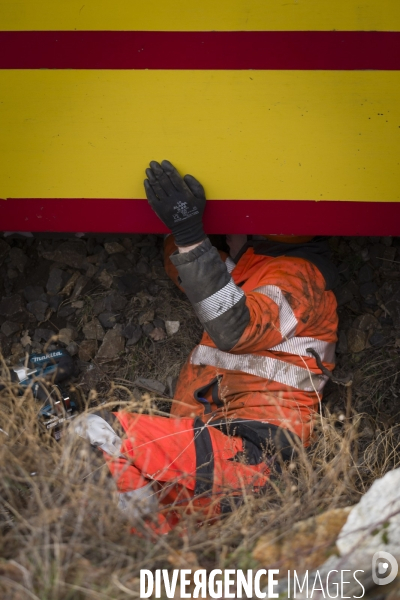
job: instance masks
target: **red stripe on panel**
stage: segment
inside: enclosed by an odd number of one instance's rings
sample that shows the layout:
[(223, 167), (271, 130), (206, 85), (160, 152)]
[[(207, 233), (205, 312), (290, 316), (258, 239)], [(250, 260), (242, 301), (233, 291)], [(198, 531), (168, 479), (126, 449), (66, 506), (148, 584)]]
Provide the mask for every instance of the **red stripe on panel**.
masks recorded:
[(0, 68), (5, 69), (183, 69), (308, 69), (340, 70), (367, 69), (387, 70), (400, 69), (400, 32), (364, 32), (308, 31), (204, 32), (83, 31), (10, 31), (0, 32)]
[[(312, 201), (242, 200), (214, 200), (207, 203), (205, 214), (205, 228), (207, 233), (287, 234), (316, 235), (343, 235), (400, 236), (400, 203), (390, 203), (331, 201), (316, 202)], [(0, 230), (5, 231), (58, 232), (163, 233), (167, 231), (145, 200), (113, 199), (9, 199), (0, 201)]]

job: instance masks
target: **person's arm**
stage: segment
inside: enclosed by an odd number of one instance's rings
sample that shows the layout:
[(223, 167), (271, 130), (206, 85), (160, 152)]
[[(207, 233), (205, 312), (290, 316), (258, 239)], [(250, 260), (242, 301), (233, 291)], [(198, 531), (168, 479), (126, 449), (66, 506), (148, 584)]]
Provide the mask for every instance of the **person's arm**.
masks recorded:
[(243, 291), (234, 282), (216, 248), (211, 243), (207, 238), (190, 250), (182, 252), (180, 249), (170, 256), (170, 260), (177, 270), (183, 288), (194, 308), (199, 319), (212, 340), (219, 349), (227, 351), (234, 347), (250, 320), (249, 311), (246, 305), (246, 297)]
[(145, 190), (150, 205), (165, 225), (171, 229), (178, 249), (170, 258), (172, 264), (176, 267), (180, 280), (180, 285), (184, 290), (206, 330), (218, 348), (222, 350), (230, 350), (240, 338), (249, 321), (249, 313), (243, 291), (234, 283), (225, 263), (204, 233), (202, 218), (206, 201), (203, 186), (189, 174), (182, 178), (170, 162), (164, 161), (160, 164), (153, 161), (146, 171)]
[[(167, 274), (179, 289), (184, 292), (178, 272), (170, 258), (173, 253), (177, 251), (181, 253), (188, 251), (194, 248), (194, 246), (184, 247), (179, 248), (176, 246), (174, 236), (170, 234), (164, 237), (164, 267)], [(230, 273), (236, 265), (226, 252), (219, 250), (217, 250), (222, 260), (225, 264)]]
[[(305, 260), (281, 257), (274, 260), (274, 267), (269, 269), (270, 275), (262, 279), (256, 289), (246, 294), (234, 282), (224, 262), (205, 234), (202, 225), (202, 216), (206, 200), (203, 188), (193, 177), (186, 175), (183, 179), (168, 160), (160, 164), (152, 162), (146, 172), (149, 179), (144, 182), (150, 204), (165, 225), (173, 231), (177, 249), (169, 258), (179, 277), (177, 282), (187, 295), (210, 338), (220, 350), (243, 353), (272, 348), (310, 328), (312, 322), (326, 311), (321, 305), (325, 284), (322, 276), (316, 268)], [(317, 331), (323, 331), (320, 324)]]

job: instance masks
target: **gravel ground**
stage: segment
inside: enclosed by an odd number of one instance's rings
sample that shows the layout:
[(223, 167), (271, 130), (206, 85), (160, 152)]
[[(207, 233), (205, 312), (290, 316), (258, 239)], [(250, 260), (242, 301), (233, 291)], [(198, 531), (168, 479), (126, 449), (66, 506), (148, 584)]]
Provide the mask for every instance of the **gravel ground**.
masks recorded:
[[(109, 236), (56, 238), (46, 237), (8, 237), (0, 239), (0, 346), (7, 365), (16, 365), (29, 354), (64, 347), (75, 359), (74, 383), (85, 395), (100, 401), (117, 385), (124, 385), (140, 399), (144, 390), (153, 390), (160, 397), (171, 397), (181, 365), (201, 335), (201, 329), (186, 298), (166, 276), (163, 266), (162, 235), (132, 235), (122, 238)], [(336, 289), (340, 322), (336, 376), (352, 379), (351, 398), (352, 409), (371, 416), (371, 428), (393, 426), (398, 419), (398, 373), (400, 366), (400, 238), (336, 237), (330, 239), (334, 259), (339, 268), (340, 282)], [(346, 410), (347, 390), (329, 382), (325, 396), (327, 409), (339, 414)]]
[[(16, 386), (7, 385), (1, 394), (0, 495), (0, 597), (11, 600), (29, 597), (55, 600), (139, 597), (139, 568), (266, 568), (266, 562), (257, 562), (252, 551), (261, 535), (292, 535), (298, 521), (356, 504), (375, 480), (399, 465), (400, 430), (397, 376), (400, 369), (400, 238), (332, 238), (330, 242), (341, 277), (337, 288), (340, 322), (336, 377), (353, 382), (348, 388), (328, 381), (321, 419), (317, 419), (314, 443), (275, 477), (262, 495), (247, 495), (244, 504), (210, 526), (208, 520), (200, 527), (195, 515), (183, 514), (181, 524), (167, 536), (154, 537), (144, 528), (143, 537), (132, 535), (122, 512), (115, 510), (113, 484), (100, 456), (98, 465), (86, 446), (57, 443), (48, 436), (45, 443), (37, 425), (37, 408), (28, 395), (18, 398)], [(30, 353), (64, 347), (74, 356), (75, 372), (72, 382), (90, 405), (106, 402), (114, 406), (126, 401), (132, 409), (167, 412), (180, 366), (201, 335), (201, 328), (185, 296), (167, 279), (163, 267), (161, 236), (132, 235), (128, 237), (54, 238), (0, 238), (0, 346), (7, 365), (15, 365)], [(306, 560), (308, 551), (302, 544), (297, 558)]]

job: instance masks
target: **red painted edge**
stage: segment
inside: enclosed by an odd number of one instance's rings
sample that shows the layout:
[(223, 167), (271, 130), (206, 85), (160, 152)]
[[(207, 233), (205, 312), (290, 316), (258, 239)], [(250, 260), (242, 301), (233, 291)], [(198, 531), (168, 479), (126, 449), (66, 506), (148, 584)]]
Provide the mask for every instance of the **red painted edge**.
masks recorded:
[[(206, 233), (289, 234), (316, 235), (347, 235), (400, 236), (400, 202), (296, 201), (268, 200), (214, 200), (207, 203), (204, 218)], [(146, 233), (163, 233), (167, 230), (150, 208), (146, 200), (134, 199), (36, 199), (0, 199), (0, 230), (5, 231), (57, 232)]]
[(0, 69), (9, 69), (218, 69), (317, 69), (337, 70), (368, 69), (387, 70), (400, 69), (400, 32), (352, 31), (347, 32), (323, 31), (190, 32), (106, 31), (1, 31), (0, 36)]

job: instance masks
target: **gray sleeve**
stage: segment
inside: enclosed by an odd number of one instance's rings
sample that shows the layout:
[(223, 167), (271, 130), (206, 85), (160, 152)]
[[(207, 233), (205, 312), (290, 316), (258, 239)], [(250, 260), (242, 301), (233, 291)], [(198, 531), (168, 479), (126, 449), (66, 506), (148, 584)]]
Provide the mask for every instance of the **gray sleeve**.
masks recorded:
[(217, 250), (212, 245), (207, 237), (200, 245), (188, 252), (180, 254), (176, 252), (170, 256), (171, 261), (177, 269), (184, 289), (206, 331), (219, 349), (225, 351), (231, 350), (239, 340), (250, 320), (249, 310), (246, 305), (246, 298), (244, 292), (235, 284)]

